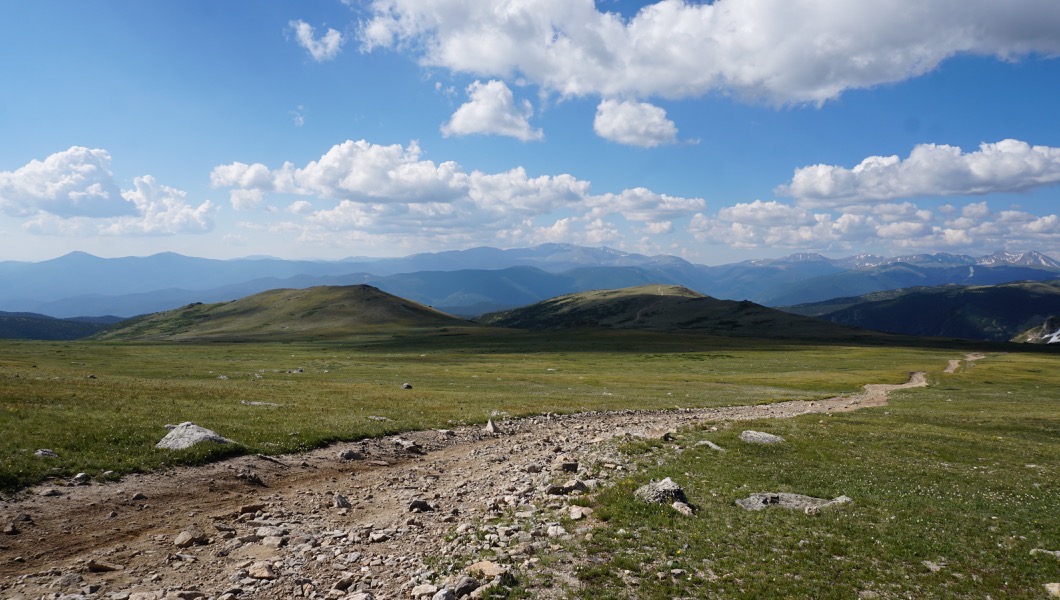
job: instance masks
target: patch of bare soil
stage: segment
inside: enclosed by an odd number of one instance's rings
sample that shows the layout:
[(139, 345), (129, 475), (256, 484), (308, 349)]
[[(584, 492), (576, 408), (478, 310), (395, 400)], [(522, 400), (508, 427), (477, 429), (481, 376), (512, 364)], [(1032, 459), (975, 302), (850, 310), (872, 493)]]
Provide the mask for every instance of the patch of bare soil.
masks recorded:
[[(951, 359), (943, 372), (947, 374), (951, 374), (956, 372), (960, 368), (962, 361), (958, 359)], [(971, 363), (985, 358), (985, 355), (978, 353), (970, 353), (965, 355), (964, 362)]]
[[(632, 436), (661, 437), (678, 428), (712, 422), (791, 417), (809, 413), (841, 412), (885, 404), (890, 390), (927, 385), (924, 373), (915, 373), (902, 385), (866, 385), (862, 393), (824, 400), (707, 409), (599, 412), (514, 419), (498, 423), (500, 434), (477, 427), (411, 433), (281, 457), (246, 456), (214, 464), (125, 477), (121, 482), (39, 486), (0, 503), (0, 596), (7, 598), (104, 598), (141, 600), (167, 598), (317, 598), (350, 599), (479, 597), (492, 586), (510, 585), (512, 571), (521, 573), (522, 583), (532, 585), (542, 556), (560, 550), (559, 541), (591, 526), (591, 519), (569, 501), (619, 476), (628, 468), (616, 450), (616, 441)], [(560, 596), (562, 591), (536, 588), (535, 597)]]

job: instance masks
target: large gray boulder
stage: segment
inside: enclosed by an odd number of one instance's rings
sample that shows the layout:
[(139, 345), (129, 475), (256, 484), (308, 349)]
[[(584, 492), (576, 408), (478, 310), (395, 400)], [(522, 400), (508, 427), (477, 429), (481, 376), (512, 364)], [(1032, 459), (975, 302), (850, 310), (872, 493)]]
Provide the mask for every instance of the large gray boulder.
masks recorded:
[(210, 442), (226, 444), (234, 443), (231, 439), (226, 438), (211, 430), (198, 426), (191, 422), (184, 422), (172, 428), (166, 436), (155, 445), (157, 449), (180, 450), (189, 448), (203, 442)]

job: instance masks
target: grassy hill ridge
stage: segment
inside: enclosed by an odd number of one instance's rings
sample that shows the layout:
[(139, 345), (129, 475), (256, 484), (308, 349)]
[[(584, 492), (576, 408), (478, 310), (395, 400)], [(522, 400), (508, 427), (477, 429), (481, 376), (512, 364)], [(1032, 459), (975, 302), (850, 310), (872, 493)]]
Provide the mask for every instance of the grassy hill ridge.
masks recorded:
[(877, 334), (863, 332), (816, 319), (787, 313), (746, 301), (719, 300), (677, 285), (649, 285), (613, 290), (602, 290), (564, 295), (525, 307), (481, 316), (475, 321), (488, 325), (541, 331), (581, 328), (639, 329), (653, 331), (678, 331), (728, 336), (807, 339), (872, 337)]
[(174, 310), (155, 313), (127, 321), (94, 337), (99, 340), (244, 341), (254, 340), (325, 339), (345, 336), (362, 331), (434, 328), (467, 324), (467, 322), (437, 310), (387, 293), (368, 285), (322, 286), (303, 289), (279, 289), (267, 291), (230, 302), (211, 304), (194, 303)]

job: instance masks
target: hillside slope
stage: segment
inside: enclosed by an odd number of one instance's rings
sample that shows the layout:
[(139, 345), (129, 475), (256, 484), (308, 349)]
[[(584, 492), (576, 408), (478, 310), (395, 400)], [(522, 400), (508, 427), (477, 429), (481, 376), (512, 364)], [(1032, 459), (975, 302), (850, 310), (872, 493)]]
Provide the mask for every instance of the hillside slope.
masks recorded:
[(394, 331), (466, 325), (466, 321), (366, 285), (271, 290), (230, 302), (214, 304), (191, 304), (178, 309), (148, 315), (130, 320), (97, 335), (94, 339), (107, 340), (162, 340), (181, 341), (200, 340), (225, 341), (315, 339), (336, 339), (359, 333), (384, 329)]
[(64, 340), (70, 340), (84, 338), (100, 331), (109, 324), (119, 321), (117, 317), (90, 319), (59, 319), (43, 315), (31, 313), (18, 313), (0, 312), (0, 339)]
[[(1060, 315), (1060, 281), (1040, 282), (1029, 281), (987, 286), (947, 286), (912, 288), (901, 293), (873, 294), (858, 298), (843, 298), (817, 304), (792, 307), (791, 311), (803, 314), (819, 314), (820, 318), (841, 324), (891, 333), (920, 336), (960, 338), (975, 340), (1007, 341), (1032, 327), (1040, 327), (1048, 317)], [(841, 308), (821, 315), (815, 308), (832, 306)]]
[(531, 330), (555, 330), (581, 328), (639, 329), (654, 331), (702, 333), (727, 336), (814, 339), (849, 339), (873, 337), (872, 332), (864, 332), (812, 318), (787, 313), (745, 301), (718, 300), (679, 286), (649, 285), (615, 290), (603, 290), (570, 294), (540, 302), (526, 307), (484, 315), (475, 321), (488, 325)]

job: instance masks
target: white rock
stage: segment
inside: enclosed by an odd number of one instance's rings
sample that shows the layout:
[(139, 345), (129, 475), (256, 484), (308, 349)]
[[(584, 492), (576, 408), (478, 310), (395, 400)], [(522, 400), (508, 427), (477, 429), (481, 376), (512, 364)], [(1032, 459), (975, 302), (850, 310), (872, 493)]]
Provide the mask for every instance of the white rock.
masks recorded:
[(156, 444), (156, 448), (174, 450), (186, 449), (203, 442), (211, 442), (227, 444), (233, 441), (220, 435), (213, 431), (185, 421), (175, 427), (160, 441)]
[(739, 436), (741, 440), (748, 443), (763, 444), (777, 444), (785, 441), (783, 437), (767, 433), (750, 430), (745, 430)]

